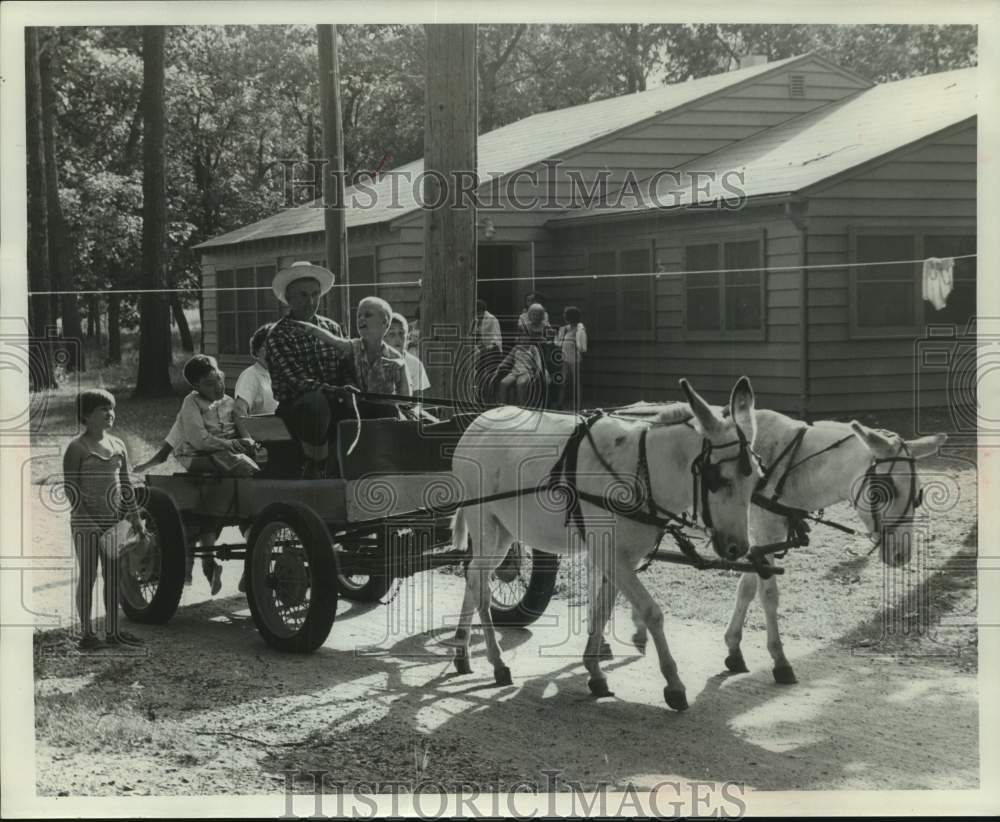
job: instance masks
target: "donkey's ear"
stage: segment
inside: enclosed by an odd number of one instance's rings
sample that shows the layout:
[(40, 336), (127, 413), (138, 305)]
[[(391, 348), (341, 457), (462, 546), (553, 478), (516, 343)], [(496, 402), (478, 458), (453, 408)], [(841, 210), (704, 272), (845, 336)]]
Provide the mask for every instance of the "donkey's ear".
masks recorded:
[(756, 423), (754, 411), (755, 405), (755, 396), (750, 381), (746, 376), (742, 376), (737, 382), (731, 393), (729, 405), (734, 422), (739, 426), (750, 445), (752, 446), (756, 435)]
[(707, 434), (715, 430), (720, 426), (721, 421), (702, 397), (695, 392), (686, 379), (681, 379), (679, 383), (686, 397), (692, 412)]
[(906, 441), (906, 444), (915, 459), (919, 459), (927, 457), (937, 453), (947, 440), (947, 434), (939, 433), (912, 440)]
[(866, 446), (875, 456), (880, 457), (888, 456), (892, 448), (892, 443), (885, 437), (879, 433), (868, 428), (854, 420), (849, 424), (853, 432)]

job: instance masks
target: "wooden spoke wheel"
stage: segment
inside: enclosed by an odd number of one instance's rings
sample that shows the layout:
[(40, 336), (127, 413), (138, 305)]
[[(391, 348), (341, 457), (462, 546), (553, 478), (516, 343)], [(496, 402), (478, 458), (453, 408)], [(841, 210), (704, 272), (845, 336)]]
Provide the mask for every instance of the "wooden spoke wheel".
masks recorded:
[(299, 503), (275, 503), (266, 507), (256, 519), (249, 535), (246, 565), (248, 601), (253, 619), (260, 633), (269, 644), (279, 650), (296, 653), (311, 653), (326, 641), (335, 619), (338, 597), (336, 562), (333, 546), (326, 526), (311, 509)]
[(514, 542), (504, 559), (491, 575), (489, 582), (491, 591), (491, 613), (494, 624), (516, 627), (524, 627), (536, 621), (546, 609), (554, 591), (559, 564), (559, 556), (535, 550), (518, 542)]
[(137, 489), (137, 504), (149, 538), (140, 542), (122, 555), (119, 566), (121, 577), (120, 603), (128, 619), (138, 623), (157, 624), (166, 623), (175, 613), (183, 591), (185, 571), (185, 532), (180, 514), (169, 495), (157, 488), (143, 487)]

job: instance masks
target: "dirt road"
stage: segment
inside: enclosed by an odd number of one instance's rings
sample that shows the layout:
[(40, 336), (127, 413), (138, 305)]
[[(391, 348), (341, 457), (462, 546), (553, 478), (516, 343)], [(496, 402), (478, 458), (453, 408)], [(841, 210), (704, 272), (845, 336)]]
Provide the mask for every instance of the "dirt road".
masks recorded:
[[(935, 509), (926, 545), (907, 568), (889, 573), (857, 538), (818, 530), (811, 545), (789, 555), (780, 585), (783, 639), (800, 684), (779, 687), (772, 680), (759, 605), (751, 609), (743, 645), (751, 674), (724, 676), (722, 636), (731, 606), (736, 575), (657, 565), (642, 577), (667, 615), (667, 636), (687, 688), (690, 710), (678, 715), (665, 707), (655, 654), (641, 658), (628, 644), (632, 625), (623, 607), (615, 613), (614, 660), (606, 665), (614, 698), (593, 700), (581, 662), (585, 613), (572, 563), (564, 563), (560, 587), (545, 616), (529, 629), (502, 630), (501, 640), (514, 685), (497, 689), (476, 632), (472, 675), (455, 676), (438, 640), (449, 635), (462, 596), (462, 579), (440, 571), (408, 579), (391, 606), (360, 607), (342, 599), (329, 641), (315, 655), (299, 657), (275, 653), (261, 639), (237, 590), (238, 564), (228, 563), (222, 593), (213, 599), (198, 574), (168, 626), (128, 626), (147, 642), (144, 656), (72, 655), (62, 630), (36, 634), (35, 692), (38, 793), (99, 796), (273, 793), (275, 805), (261, 813), (281, 813), (286, 776), (321, 769), (339, 782), (473, 783), (483, 792), (525, 781), (544, 789), (552, 771), (565, 783), (642, 786), (662, 779), (735, 781), (760, 790), (974, 788), (979, 781), (975, 571), (976, 471), (968, 460), (941, 457), (922, 467), (922, 476), (949, 485), (948, 503)], [(24, 587), (36, 613), (67, 615), (71, 600), (65, 555), (58, 570), (29, 572)], [(64, 515), (35, 500), (31, 543), (37, 556), (56, 556), (68, 530)], [(849, 523), (847, 505), (826, 514)], [(311, 792), (311, 776), (295, 785)]]
[[(329, 642), (312, 657), (275, 654), (260, 639), (238, 594), (203, 602), (200, 582), (169, 626), (136, 628), (147, 639), (147, 656), (77, 658), (45, 654), (62, 648), (60, 633), (40, 634), (36, 679), (39, 794), (93, 795), (263, 793), (282, 791), (287, 771), (303, 772), (302, 790), (312, 786), (304, 771), (325, 770), (342, 782), (431, 779), (449, 785), (461, 780), (501, 789), (519, 780), (545, 785), (544, 771), (559, 770), (562, 781), (643, 785), (664, 778), (732, 780), (763, 790), (970, 788), (978, 784), (977, 678), (940, 659), (865, 659), (839, 644), (789, 638), (785, 647), (801, 681), (792, 687), (774, 684), (762, 639), (746, 646), (750, 675), (722, 676), (721, 625), (672, 616), (667, 634), (688, 690), (691, 709), (679, 715), (664, 706), (655, 658), (638, 656), (624, 641), (612, 640), (616, 659), (606, 665), (615, 698), (592, 699), (580, 661), (579, 608), (557, 599), (550, 608), (549, 626), (502, 631), (502, 642), (515, 684), (497, 689), (479, 643), (471, 676), (455, 676), (437, 641), (461, 599), (460, 579), (439, 572), (408, 582), (391, 607), (359, 607), (343, 601)], [(623, 638), (632, 628), (624, 610), (615, 619)], [(94, 722), (94, 732), (83, 742), (80, 724)]]

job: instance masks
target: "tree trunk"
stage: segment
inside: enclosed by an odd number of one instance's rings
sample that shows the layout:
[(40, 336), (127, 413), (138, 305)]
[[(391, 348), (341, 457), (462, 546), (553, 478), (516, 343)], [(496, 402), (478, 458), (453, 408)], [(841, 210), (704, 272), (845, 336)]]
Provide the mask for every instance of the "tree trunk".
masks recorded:
[(88, 295), (87, 300), (87, 327), (86, 334), (88, 339), (94, 339), (96, 334), (99, 340), (99, 313), (100, 309), (99, 302), (97, 295)]
[(143, 118), (143, 220), (141, 289), (161, 290), (157, 293), (142, 293), (140, 300), (140, 330), (139, 365), (135, 392), (137, 396), (165, 396), (171, 394), (170, 366), (172, 360), (168, 297), (166, 293), (166, 211), (164, 157), (165, 127), (164, 94), (164, 60), (165, 26), (143, 27), (143, 83), (142, 96)]
[[(29, 27), (25, 29), (26, 43), (26, 119), (28, 230), (27, 258), (29, 291), (48, 292), (51, 287), (48, 257), (47, 210), (45, 195), (44, 144), (37, 30)], [(47, 332), (53, 321), (50, 311), (51, 300), (49, 296), (42, 295), (30, 298), (29, 313), (30, 352), (29, 389), (35, 391), (56, 386), (51, 365), (51, 353)]]
[(184, 351), (190, 353), (194, 353), (194, 344), (189, 325), (187, 321), (179, 295), (174, 291), (170, 296), (170, 304), (174, 319), (177, 324), (181, 339), (181, 344)]
[[(51, 54), (55, 44), (50, 40), (39, 43), (39, 71), (41, 90), (45, 183), (47, 214), (49, 263), (54, 291), (72, 291), (74, 286), (72, 274), (73, 269), (68, 237), (59, 198), (59, 188), (55, 126), (55, 98), (51, 69)], [(83, 335), (77, 298), (73, 293), (61, 295), (62, 331), (68, 355), (66, 370), (85, 370), (85, 360), (83, 348)]]
[(109, 296), (108, 313), (108, 364), (121, 364), (121, 358), (120, 295), (112, 292)]

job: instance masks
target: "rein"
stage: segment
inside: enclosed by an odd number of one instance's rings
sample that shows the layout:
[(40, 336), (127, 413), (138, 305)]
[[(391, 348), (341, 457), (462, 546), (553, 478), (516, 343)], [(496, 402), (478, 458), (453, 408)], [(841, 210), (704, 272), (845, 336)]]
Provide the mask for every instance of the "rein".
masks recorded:
[[(717, 492), (723, 485), (720, 464), (738, 460), (741, 473), (747, 477), (752, 473), (751, 449), (742, 430), (737, 426), (737, 439), (716, 446), (705, 436), (701, 452), (692, 461), (691, 469), (693, 486), (694, 519), (683, 513), (677, 514), (658, 505), (653, 498), (645, 439), (649, 428), (660, 425), (683, 424), (687, 421), (659, 423), (639, 418), (620, 417), (647, 424), (640, 433), (636, 483), (633, 487), (634, 502), (581, 491), (576, 485), (576, 469), (580, 443), (586, 439), (603, 468), (618, 482), (625, 485), (625, 480), (607, 461), (598, 449), (591, 432), (593, 425), (604, 416), (620, 416), (597, 409), (579, 420), (551, 471), (545, 489), (562, 491), (566, 498), (566, 525), (576, 525), (581, 537), (585, 538), (580, 500), (635, 522), (656, 527), (659, 532), (653, 548), (637, 571), (645, 570), (656, 557), (663, 536), (669, 533), (682, 553), (683, 558), (664, 557), (670, 561), (682, 561), (701, 570), (738, 565), (702, 557), (684, 528), (697, 527), (699, 491), (701, 500), (701, 516), (706, 528), (711, 529), (712, 519), (708, 494)], [(539, 487), (497, 493), (436, 508), (424, 508), (404, 514), (409, 517), (418, 512), (448, 515), (463, 507), (538, 493)], [(424, 397), (419, 399), (402, 395), (354, 391), (355, 396), (368, 400), (431, 405), (453, 405), (454, 400)], [(765, 563), (751, 550), (750, 561), (755, 572), (765, 578), (782, 571)], [(740, 449), (735, 456), (711, 462), (712, 451), (736, 446)], [(352, 450), (360, 435), (361, 419), (357, 414), (358, 430)], [(642, 500), (646, 500), (646, 512), (637, 509)], [(485, 408), (504, 407), (498, 404), (480, 406)], [(391, 515), (385, 519), (397, 518), (402, 515)]]
[[(658, 528), (659, 532), (653, 549), (636, 571), (645, 570), (655, 558), (663, 535), (669, 533), (685, 557), (699, 569), (716, 567), (712, 562), (701, 557), (690, 538), (682, 529), (696, 526), (698, 515), (698, 491), (700, 486), (702, 505), (702, 519), (706, 528), (711, 529), (712, 520), (708, 494), (718, 491), (723, 485), (720, 464), (738, 460), (742, 474), (747, 477), (751, 472), (750, 447), (741, 429), (737, 426), (738, 439), (715, 446), (707, 437), (703, 439), (702, 451), (692, 461), (691, 469), (693, 485), (694, 518), (665, 509), (655, 501), (652, 490), (646, 441), (649, 429), (657, 423), (648, 422), (639, 435), (636, 478), (631, 501), (619, 501), (579, 490), (576, 483), (576, 469), (580, 444), (586, 438), (602, 467), (620, 483), (625, 484), (625, 480), (607, 461), (597, 448), (591, 430), (596, 422), (607, 414), (599, 410), (579, 421), (550, 473), (546, 488), (561, 489), (566, 496), (566, 512), (565, 525), (576, 525), (581, 537), (585, 538), (580, 501), (584, 501), (627, 519)], [(736, 456), (711, 462), (712, 451), (735, 446), (740, 449)], [(752, 558), (754, 568), (760, 568), (756, 558)], [(646, 511), (638, 510), (644, 500)]]
[[(816, 452), (808, 455), (797, 462), (793, 462), (810, 425), (802, 426), (764, 474), (752, 498), (753, 503), (775, 514), (785, 517), (788, 527), (788, 535), (786, 541), (753, 547), (752, 551), (757, 553), (759, 558), (772, 552), (781, 558), (789, 548), (808, 546), (810, 529), (806, 519), (854, 536), (868, 536), (865, 532), (825, 518), (821, 509), (817, 515), (803, 509), (791, 507), (779, 502), (785, 484), (792, 471), (810, 459), (837, 448), (852, 439), (854, 435), (849, 435)], [(901, 440), (899, 449), (894, 456), (886, 458), (873, 458), (851, 503), (855, 510), (866, 488), (877, 482), (881, 484), (887, 482), (895, 490), (895, 482), (891, 478), (893, 468), (897, 462), (907, 462), (910, 468), (910, 484), (908, 500), (903, 516), (912, 509), (916, 510), (922, 505), (923, 490), (916, 491), (916, 477), (915, 460), (905, 442)], [(762, 493), (764, 487), (773, 475), (776, 467), (788, 456), (789, 465), (780, 477), (771, 496), (767, 496)], [(869, 551), (869, 555), (882, 544), (882, 534), (879, 511), (873, 507), (872, 514), (874, 527), (880, 535)], [(890, 469), (882, 475), (877, 471), (877, 466), (889, 463)], [(865, 498), (871, 498), (873, 492), (869, 491)], [(875, 480), (875, 476), (886, 479)]]

